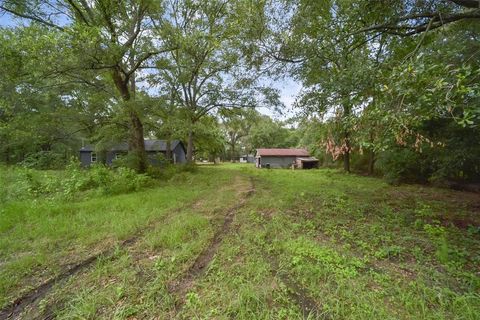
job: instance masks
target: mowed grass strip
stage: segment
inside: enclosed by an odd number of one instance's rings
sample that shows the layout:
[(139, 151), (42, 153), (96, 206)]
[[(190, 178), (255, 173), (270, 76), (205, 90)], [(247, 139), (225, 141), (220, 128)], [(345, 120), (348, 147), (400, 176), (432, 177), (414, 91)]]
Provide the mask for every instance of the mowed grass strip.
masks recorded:
[(44, 200), (20, 201), (8, 203), (1, 208), (0, 223), (1, 232), (0, 237), (0, 306), (5, 305), (54, 275), (88, 257), (113, 246), (121, 241), (132, 237), (146, 227), (163, 219), (168, 213), (177, 208), (192, 204), (201, 196), (219, 188), (223, 184), (229, 182), (230, 176), (221, 171), (216, 171), (211, 168), (204, 168), (198, 173), (184, 173), (171, 179), (160, 187), (124, 195), (95, 197), (86, 201)]

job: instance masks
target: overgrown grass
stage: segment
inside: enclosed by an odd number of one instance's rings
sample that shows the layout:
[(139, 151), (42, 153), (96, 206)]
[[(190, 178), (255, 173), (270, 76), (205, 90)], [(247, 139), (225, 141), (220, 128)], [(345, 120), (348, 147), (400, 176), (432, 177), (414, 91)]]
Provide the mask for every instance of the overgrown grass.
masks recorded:
[[(67, 266), (112, 246), (119, 241), (130, 237), (151, 224), (157, 223), (174, 209), (188, 205), (205, 193), (212, 192), (217, 186), (227, 182), (232, 177), (210, 170), (205, 170), (197, 174), (183, 172), (172, 177), (169, 181), (155, 182), (158, 187), (147, 189), (145, 184), (135, 192), (127, 194), (113, 195), (104, 192), (105, 188), (109, 190), (119, 190), (118, 184), (123, 180), (126, 185), (135, 184), (147, 178), (134, 176), (128, 181), (131, 172), (110, 172), (106, 169), (101, 168), (90, 171), (80, 171), (73, 173), (87, 175), (74, 180), (89, 181), (96, 176), (105, 181), (89, 188), (91, 194), (86, 198), (82, 195), (81, 199), (67, 198), (57, 192), (50, 193), (51, 197), (41, 197), (44, 191), (33, 194), (17, 196), (13, 189), (30, 188), (32, 180), (44, 185), (43, 177), (57, 181), (69, 173), (62, 172), (41, 172), (29, 170), (25, 173), (23, 170), (15, 169), (3, 173), (4, 190), (3, 195), (7, 194), (10, 201), (4, 201), (0, 208), (0, 305), (3, 305), (23, 291), (58, 273)], [(23, 182), (24, 174), (32, 177)], [(113, 182), (113, 186), (106, 185)]]
[[(131, 247), (118, 249), (111, 259), (102, 259), (87, 271), (74, 277), (51, 292), (33, 312), (39, 314), (51, 309), (60, 318), (135, 318), (296, 319), (309, 318), (316, 319), (477, 319), (480, 312), (480, 280), (478, 269), (480, 264), (479, 195), (411, 185), (394, 187), (378, 179), (346, 175), (334, 170), (293, 171), (289, 170), (256, 170), (250, 166), (229, 164), (216, 167), (202, 167), (195, 173), (183, 173), (162, 186), (129, 194), (96, 197), (68, 204), (64, 200), (10, 203), (14, 212), (26, 212), (17, 219), (14, 214), (0, 241), (5, 270), (1, 279), (4, 292), (12, 298), (34, 278), (46, 267), (46, 261), (55, 261), (48, 266), (49, 271), (104, 247), (109, 247), (155, 221), (154, 227), (143, 233), (141, 239)], [(179, 296), (171, 289), (188, 271), (200, 253), (211, 244), (214, 232), (218, 231), (227, 212), (239, 201), (252, 178), (257, 190), (236, 213), (232, 226), (222, 239), (220, 246), (204, 272), (196, 276), (185, 294)]]

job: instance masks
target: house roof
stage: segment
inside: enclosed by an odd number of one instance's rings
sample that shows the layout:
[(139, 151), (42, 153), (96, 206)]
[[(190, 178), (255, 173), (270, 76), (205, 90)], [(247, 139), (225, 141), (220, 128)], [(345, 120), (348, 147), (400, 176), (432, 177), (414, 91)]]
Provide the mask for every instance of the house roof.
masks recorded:
[[(167, 147), (166, 140), (144, 140), (145, 144), (145, 151), (166, 151)], [(107, 151), (128, 151), (128, 143), (123, 142), (115, 145), (107, 149)], [(91, 152), (96, 150), (95, 145), (86, 145), (79, 150), (82, 152)], [(182, 148), (184, 148), (182, 143), (178, 140), (172, 140), (171, 143), (170, 149), (173, 150), (177, 147), (178, 144), (181, 144)]]
[(310, 156), (309, 152), (305, 149), (288, 149), (274, 148), (266, 149), (268, 148), (263, 148), (261, 149), (257, 149), (257, 156), (275, 156), (279, 157), (286, 156), (295, 156), (308, 157)]

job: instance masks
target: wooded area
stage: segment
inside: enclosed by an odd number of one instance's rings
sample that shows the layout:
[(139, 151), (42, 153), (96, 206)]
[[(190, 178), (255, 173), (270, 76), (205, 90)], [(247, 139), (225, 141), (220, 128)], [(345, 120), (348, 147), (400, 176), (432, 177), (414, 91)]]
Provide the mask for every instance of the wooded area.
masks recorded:
[[(85, 141), (94, 143), (100, 151), (120, 141), (129, 141), (129, 158), (124, 164), (144, 173), (147, 167), (143, 138), (148, 137), (185, 140), (188, 160), (220, 157), (228, 161), (261, 147), (307, 147), (327, 166), (342, 161), (344, 170), (383, 174), (392, 182), (408, 181), (448, 183), (477, 181), (480, 177), (479, 84), (479, 1), (292, 1), (288, 0), (268, 1), (193, 1), (164, 0), (94, 1), (2, 0), (0, 6), (2, 16), (0, 68), (2, 72), (0, 107), (1, 160), (8, 164), (20, 163), (39, 168), (63, 167)], [(287, 120), (278, 121), (261, 114), (255, 109), (263, 107), (282, 112), (279, 90), (265, 85), (270, 78), (282, 81), (285, 77), (296, 79), (303, 87)]]
[(480, 0), (0, 0), (0, 319), (432, 319), (478, 320), (480, 312)]

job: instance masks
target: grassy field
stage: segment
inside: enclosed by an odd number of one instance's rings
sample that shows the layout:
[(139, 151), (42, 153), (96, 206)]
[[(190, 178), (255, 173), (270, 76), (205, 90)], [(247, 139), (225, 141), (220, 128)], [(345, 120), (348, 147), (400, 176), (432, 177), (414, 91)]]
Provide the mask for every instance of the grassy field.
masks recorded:
[[(0, 209), (0, 300), (3, 310), (0, 317), (79, 319), (365, 319), (477, 319), (480, 312), (480, 195), (412, 185), (393, 187), (378, 179), (343, 174), (333, 170), (294, 171), (288, 170), (257, 170), (248, 165), (201, 166), (197, 171), (175, 175), (167, 181), (129, 192), (117, 194), (91, 192), (87, 197), (80, 193), (72, 198), (60, 196), (28, 198), (5, 196)], [(16, 182), (11, 176), (5, 183), (7, 189)]]

